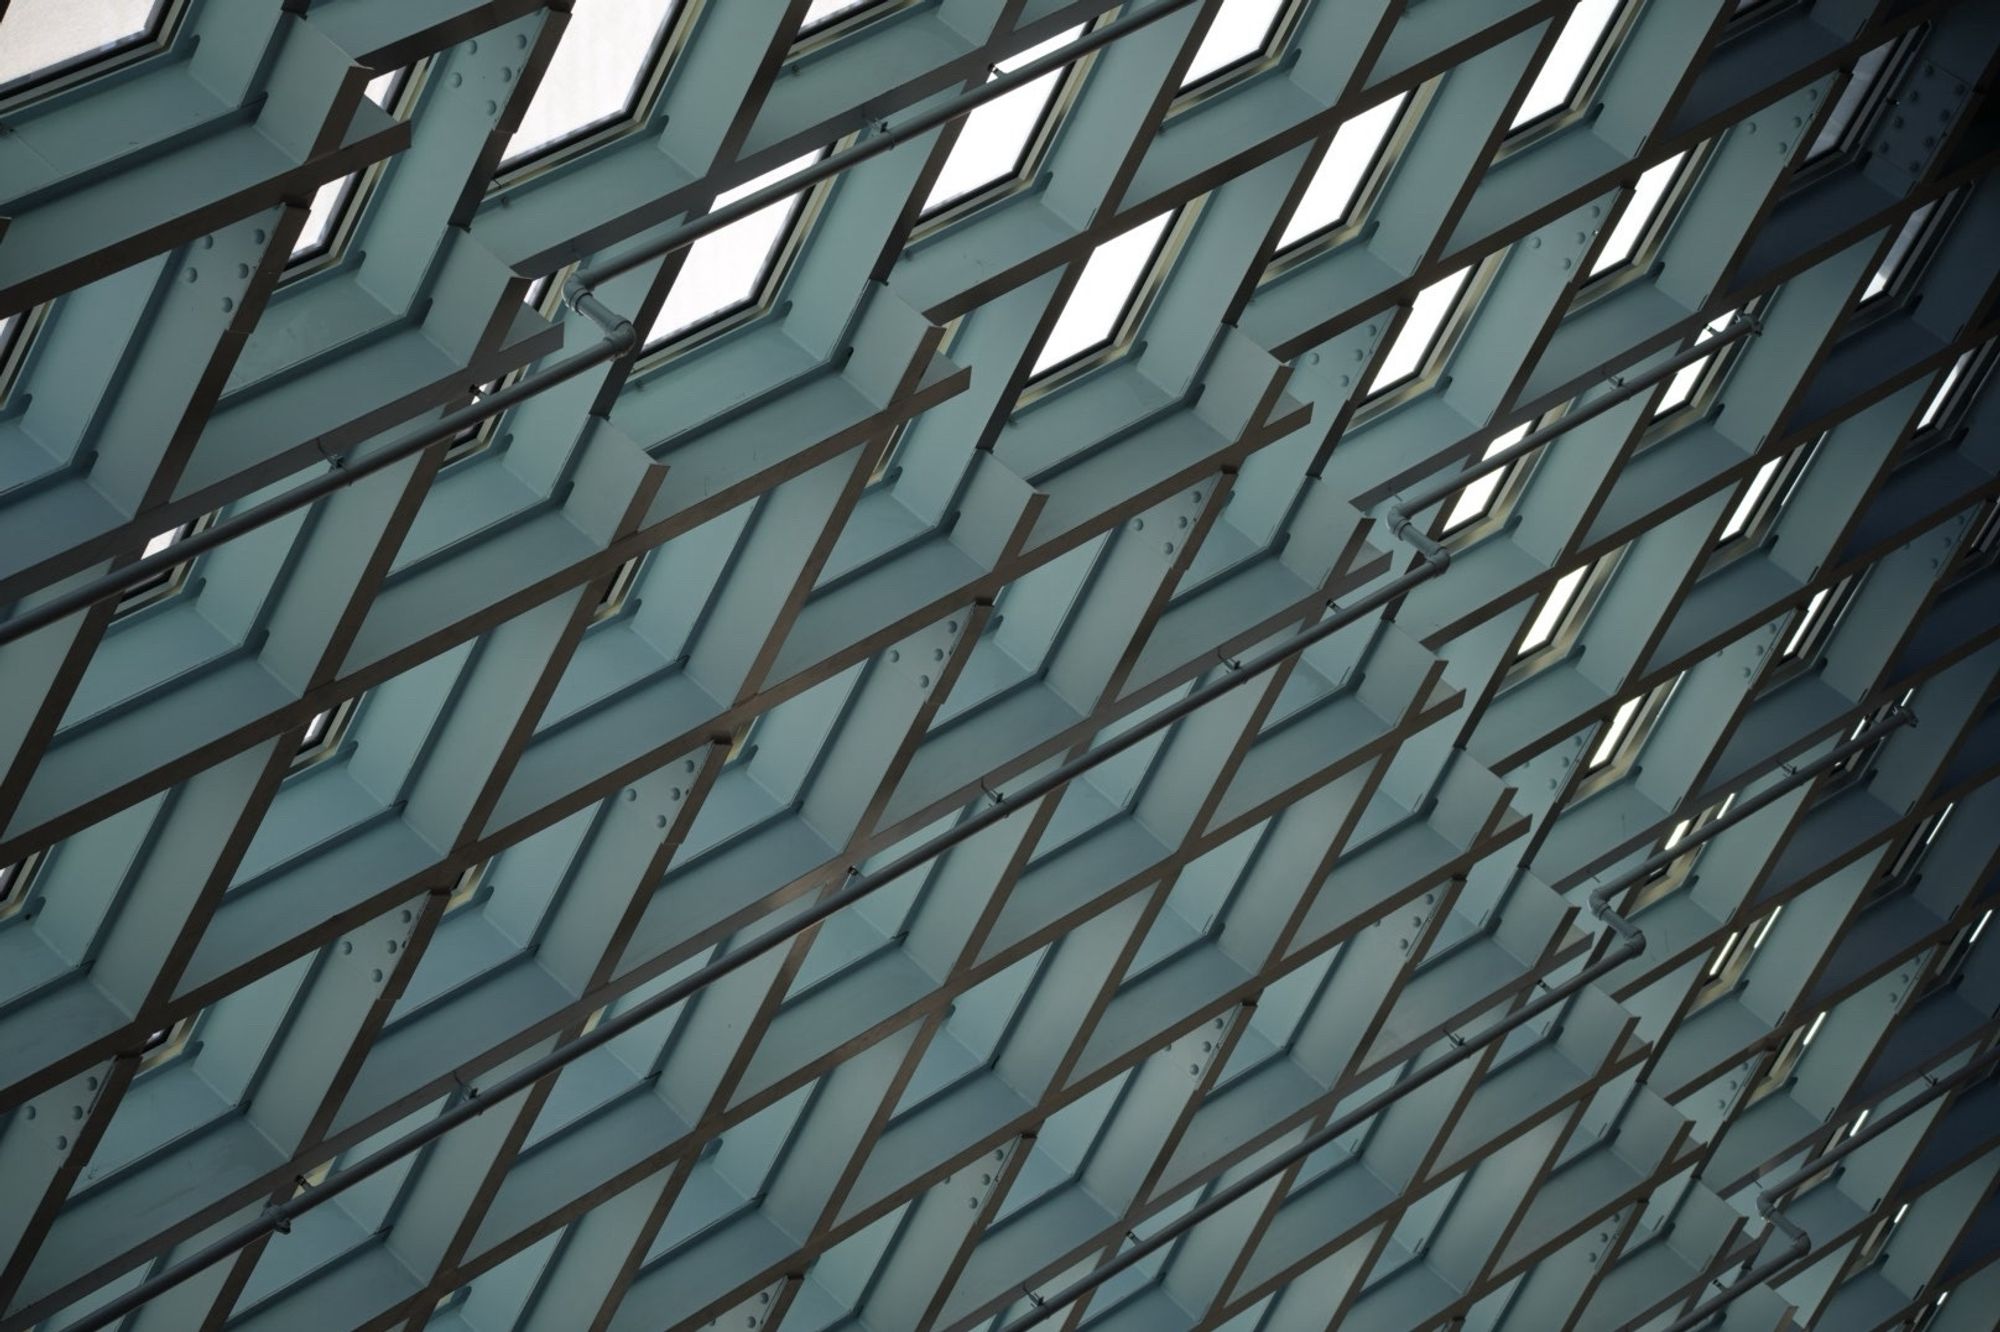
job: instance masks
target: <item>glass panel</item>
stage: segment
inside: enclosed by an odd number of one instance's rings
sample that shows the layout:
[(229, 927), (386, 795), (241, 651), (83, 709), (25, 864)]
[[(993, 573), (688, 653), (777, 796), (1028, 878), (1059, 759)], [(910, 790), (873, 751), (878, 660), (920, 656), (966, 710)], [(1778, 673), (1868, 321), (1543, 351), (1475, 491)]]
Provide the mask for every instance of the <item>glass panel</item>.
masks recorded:
[(836, 20), (859, 10), (883, 3), (885, 0), (812, 0), (802, 21), (800, 31), (802, 35), (826, 26)]
[(1366, 394), (1377, 394), (1417, 375), (1422, 369), (1471, 272), (1470, 266), (1426, 286), (1413, 302), (1409, 314), (1386, 352), (1380, 359)]
[(1602, 39), (1618, 9), (1621, 0), (1577, 0), (1508, 128), (1515, 130), (1571, 105)]
[(131, 45), (148, 37), (163, 6), (160, 0), (13, 0), (0, 15), (0, 89)]
[[(1714, 359), (1712, 353), (1686, 365), (1676, 372), (1669, 384), (1666, 393), (1654, 410), (1654, 417), (1662, 416), (1689, 403), (1695, 395), (1704, 374)], [(1704, 327), (1700, 336), (1704, 338), (1714, 337), (1727, 328), (1736, 316), (1736, 311), (1732, 310), (1719, 315)]]
[(1279, 239), (1281, 250), (1346, 222), (1360, 190), (1409, 98), (1405, 93), (1353, 117), (1341, 124)]
[[(681, 268), (648, 335), (648, 344), (659, 343), (672, 335), (753, 304), (763, 290), (777, 256), (803, 201), (803, 191), (789, 198), (776, 201), (698, 240), (688, 249)], [(822, 154), (814, 153), (796, 159), (717, 196), (716, 207), (725, 206), (780, 181), (817, 161)]]
[(1554, 638), (1566, 614), (1574, 602), (1587, 574), (1589, 566), (1581, 566), (1562, 577), (1553, 585), (1535, 616), (1517, 654), (1526, 655), (1548, 645)]
[(1974, 353), (1968, 350), (1954, 362), (1929, 400), (1917, 424), (1917, 430), (1926, 429), (1933, 425), (1950, 401), (1955, 389)]
[[(1003, 180), (1017, 179), (1068, 68), (1047, 73), (978, 108), (968, 115), (922, 210), (927, 214)], [(1085, 29), (1077, 25), (997, 65), (997, 73), (1011, 73), (1077, 39)]]
[(555, 54), (506, 150), (503, 161), (508, 163), (628, 113), (648, 72), (660, 39), (674, 16), (678, 0), (577, 0)]
[(1215, 76), (1233, 66), (1261, 55), (1268, 47), (1284, 9), (1284, 0), (1223, 0), (1182, 81), (1183, 89)]
[[(308, 217), (289, 256), (291, 262), (322, 254), (329, 244), (332, 233), (360, 179), (358, 171), (340, 179), (327, 182), (318, 188), (309, 206)], [(405, 68), (381, 74), (364, 86), (365, 95), (383, 109), (391, 111), (409, 70)]]
[(1904, 267), (1937, 206), (1937, 200), (1932, 200), (1914, 211), (1899, 230), (1889, 249), (1866, 285), (1862, 298), (1863, 302), (1872, 300), (1886, 292)]
[(1847, 131), (1856, 121), (1869, 98), (1874, 85), (1886, 66), (1895, 43), (1891, 41), (1871, 50), (1858, 59), (1852, 76), (1825, 120), (1808, 153), (1807, 161), (1818, 158), (1839, 148)]
[(1587, 770), (1596, 769), (1609, 764), (1616, 755), (1621, 744), (1627, 736), (1637, 715), (1643, 696), (1635, 696), (1620, 705), (1601, 737), (1587, 765)]
[(1619, 214), (1611, 234), (1588, 271), (1593, 277), (1629, 261), (1642, 244), (1667, 195), (1668, 188), (1687, 154), (1681, 153), (1649, 169), (1639, 177), (1632, 194)]
[(1759, 502), (1769, 489), (1784, 459), (1782, 455), (1769, 460), (1756, 471), (1745, 486), (1729, 515), (1718, 539), (1719, 542), (1731, 540), (1740, 535), (1749, 527), (1757, 512)]
[[(1447, 515), (1445, 531), (1453, 531), (1485, 515), (1511, 469), (1503, 466), (1470, 482), (1459, 490)], [(1482, 461), (1491, 458), (1520, 441), (1528, 433), (1529, 425), (1524, 423), (1493, 440), (1482, 453)]]
[(1817, 623), (1828, 601), (1830, 589), (1822, 588), (1812, 596), (1781, 651), (1779, 660), (1783, 660), (1796, 655)]
[(1038, 375), (1109, 343), (1116, 335), (1166, 233), (1173, 214), (1164, 213), (1098, 245), (1092, 253), (1035, 362), (1032, 373)]

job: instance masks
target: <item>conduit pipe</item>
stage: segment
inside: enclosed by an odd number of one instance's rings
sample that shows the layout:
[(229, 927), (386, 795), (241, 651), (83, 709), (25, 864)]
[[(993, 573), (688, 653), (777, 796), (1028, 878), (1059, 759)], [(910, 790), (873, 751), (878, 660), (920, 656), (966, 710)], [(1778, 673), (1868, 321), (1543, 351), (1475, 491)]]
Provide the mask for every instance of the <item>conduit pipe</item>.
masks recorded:
[(1454, 1048), (1334, 1120), (1176, 1218), (1053, 1295), (1030, 1297), (1033, 1309), (1003, 1327), (1000, 1332), (1017, 1332), (1037, 1325), (1266, 1184), (1425, 1085), (1643, 953), (1647, 943), (1642, 932), (1612, 905), (1613, 898), (1641, 883), (1680, 856), (1810, 782), (1849, 755), (1873, 745), (1884, 733), (1916, 720), (1908, 709), (1898, 705), (1883, 719), (1812, 762), (1797, 766), (1784, 779), (1681, 838), (1671, 849), (1655, 852), (1634, 868), (1590, 892), (1589, 907), (1618, 940), (1596, 960), (1472, 1037), (1450, 1037)]
[(1738, 1281), (1697, 1304), (1670, 1325), (1666, 1332), (1690, 1332), (1753, 1288), (1764, 1284), (1805, 1258), (1814, 1246), (1809, 1234), (1779, 1210), (1790, 1192), (1822, 1176), (1841, 1159), (1951, 1091), (1984, 1075), (2000, 1056), (2000, 1046), (1981, 1053), (1956, 1073), (1938, 1080), (1925, 1073), (1928, 1084), (1923, 1091), (1895, 1109), (1869, 1121), (1868, 1131), (1849, 1134), (1841, 1143), (1759, 1191), (1755, 1204), (1757, 1213), (1788, 1238), (1784, 1250), (1746, 1270)]
[[(1408, 502), (1387, 508), (1384, 525), (1416, 550), (1417, 565), (1345, 606), (1328, 601), (1332, 614), (1131, 727), (1006, 795), (997, 793), (974, 814), (872, 872), (852, 875), (843, 886), (809, 907), (531, 1063), (489, 1085), (472, 1089), (441, 1113), (328, 1176), (316, 1186), (265, 1208), (257, 1217), (181, 1259), (67, 1327), (67, 1332), (100, 1332), (157, 1297), (269, 1234), (286, 1232), (295, 1218), (370, 1178), (498, 1104), (533, 1087), (577, 1059), (637, 1027), (947, 851), (1031, 805), (1358, 620), (1385, 608), (1447, 569), (1451, 554), (1408, 515)], [(1681, 367), (1754, 330), (1742, 320), (1581, 406), (1531, 436), (1534, 448), (1663, 381)], [(612, 316), (589, 290), (574, 293), (574, 307), (594, 320)], [(1453, 477), (1454, 486), (1521, 455), (1512, 449)], [(1608, 963), (1602, 958), (1579, 975), (1586, 984), (1637, 952), (1634, 948)], [(1546, 994), (1524, 1010), (1527, 1019), (1547, 1009)], [(1705, 826), (1711, 831), (1729, 826), (1734, 820), (1719, 819)], [(1833, 752), (1838, 756), (1859, 746), (1858, 739)], [(464, 411), (486, 406), (507, 389)], [(1749, 801), (1737, 815), (1763, 806)], [(1448, 1064), (1420, 1075), (1425, 1082)], [(512, 387), (527, 393), (531, 378)], [(1072, 1300), (1098, 1282), (1076, 1288)]]

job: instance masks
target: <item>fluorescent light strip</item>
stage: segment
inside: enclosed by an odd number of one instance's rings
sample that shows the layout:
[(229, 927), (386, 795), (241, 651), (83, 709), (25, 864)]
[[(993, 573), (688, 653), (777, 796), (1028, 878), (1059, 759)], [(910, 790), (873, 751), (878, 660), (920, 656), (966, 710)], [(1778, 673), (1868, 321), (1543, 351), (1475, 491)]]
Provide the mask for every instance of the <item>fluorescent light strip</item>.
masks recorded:
[(1751, 947), (1753, 952), (1760, 948), (1782, 912), (1783, 908), (1781, 904), (1771, 911), (1752, 940)]
[(1707, 972), (1708, 978), (1713, 979), (1720, 974), (1727, 962), (1733, 949), (1740, 937), (1740, 932), (1732, 931), (1712, 960)]
[(1823, 1010), (1815, 1018), (1807, 1030), (1801, 1044), (1802, 1049), (1810, 1046), (1818, 1034), (1828, 1015), (1828, 1010)]
[(1595, 276), (1626, 263), (1637, 250), (1664, 202), (1669, 185), (1687, 155), (1683, 152), (1649, 169), (1640, 176), (1618, 216), (1611, 233), (1589, 269), (1589, 276)]

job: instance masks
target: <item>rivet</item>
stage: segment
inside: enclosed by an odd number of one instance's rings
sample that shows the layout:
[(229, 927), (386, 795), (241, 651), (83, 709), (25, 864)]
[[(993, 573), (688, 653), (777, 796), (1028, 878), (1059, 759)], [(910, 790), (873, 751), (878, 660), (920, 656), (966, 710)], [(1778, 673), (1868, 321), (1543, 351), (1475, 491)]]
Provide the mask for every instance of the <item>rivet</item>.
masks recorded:
[(72, 1106), (71, 1113), (72, 1120), (80, 1121), (84, 1116), (84, 1108), (81, 1104)]
[(380, 984), (384, 979), (384, 972), (379, 969), (374, 969), (371, 974), (373, 982)]
[(503, 67), (500, 72), (500, 79), (503, 84), (511, 82), (514, 72), (511, 67)]
[(1198, 1076), (1200, 1071), (1198, 1064), (1191, 1063), (1188, 1067), (1190, 1075)]
[(246, 278), (250, 276), (251, 270), (249, 265), (244, 263), (239, 263), (236, 270), (238, 278)]
[(398, 950), (398, 943), (393, 939), (386, 942), (386, 951), (393, 956)]
[(1170, 541), (1163, 543), (1164, 553), (1171, 554), (1175, 552), (1175, 543)]
[(461, 86), (463, 82), (463, 78), (462, 74), (454, 72), (450, 77), (448, 81), (450, 86), (455, 88)]
[(1531, 249), (1539, 249), (1542, 244), (1541, 236), (1535, 236), (1530, 238), (1529, 245)]
[(900, 652), (896, 649), (890, 649), (887, 654), (887, 658), (892, 664), (900, 661)]
[(942, 661), (946, 655), (942, 649), (934, 649), (932, 653), (932, 659), (935, 661)]
[(184, 271), (184, 280), (190, 283), (194, 283), (198, 278), (197, 270), (191, 266)]
[(405, 909), (400, 912), (400, 918), (403, 923), (411, 923), (413, 920), (413, 913), (410, 909)]
[(340, 951), (342, 955), (348, 955), (352, 953), (353, 949), (353, 945), (351, 940), (342, 940), (340, 946)]
[(668, 818), (664, 815), (660, 815), (655, 818), (656, 827), (660, 829), (664, 829), (668, 826), (669, 822)]
[(1345, 375), (1339, 376), (1339, 382), (1342, 387), (1350, 386), (1352, 382), (1351, 376)]
[(1781, 142), (1779, 145), (1779, 152), (1781, 156), (1786, 154), (1790, 151), (1790, 146), (1788, 142)]
[(476, 53), (479, 48), (477, 39), (472, 39), (467, 42), (467, 53)]
[(497, 114), (498, 107), (497, 102), (490, 99), (485, 103), (485, 113), (490, 116)]
[(624, 794), (624, 798), (628, 802), (636, 801), (638, 794), (636, 788), (627, 788)]
[(1562, 259), (1561, 268), (1567, 270), (1573, 267), (1573, 260), (1568, 258)]
[(674, 787), (670, 789), (670, 799), (677, 802), (683, 798), (683, 792), (681, 787)]
[(697, 764), (693, 759), (684, 760), (684, 771), (691, 773), (696, 772)]
[(24, 1110), (24, 1115), (26, 1119), (31, 1120), (35, 1119), (38, 1113), (37, 1108), (33, 1105), (28, 1105)]
[(1143, 518), (1134, 518), (1132, 522), (1132, 530), (1141, 532), (1144, 528), (1144, 522)]
[(920, 687), (927, 688), (931, 685), (931, 677), (926, 674), (919, 674), (919, 681)]
[(529, 45), (529, 37), (524, 33), (516, 35), (515, 41), (517, 48), (524, 49)]
[(1177, 526), (1182, 529), (1189, 528), (1189, 519), (1183, 515), (1177, 519)]
[(87, 1089), (94, 1091), (100, 1087), (100, 1079), (95, 1075), (91, 1075), (86, 1078), (86, 1083)]
[(231, 312), (235, 307), (235, 303), (233, 298), (229, 297), (224, 297), (221, 301), (221, 307), (224, 312)]
[(261, 244), (266, 241), (267, 235), (264, 229), (257, 228), (252, 231), (253, 240), (257, 243)]
[(958, 620), (947, 620), (947, 631), (953, 633), (957, 633), (960, 627)]
[(56, 1140), (56, 1146), (59, 1151), (68, 1149), (69, 1145), (69, 1139), (65, 1136), (59, 1135)]

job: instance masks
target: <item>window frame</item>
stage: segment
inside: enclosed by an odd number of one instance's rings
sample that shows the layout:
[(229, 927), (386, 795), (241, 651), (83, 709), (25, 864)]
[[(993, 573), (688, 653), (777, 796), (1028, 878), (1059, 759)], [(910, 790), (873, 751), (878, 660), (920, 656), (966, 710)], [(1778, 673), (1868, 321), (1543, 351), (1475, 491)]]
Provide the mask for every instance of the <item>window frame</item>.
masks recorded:
[[(1209, 196), (1204, 195), (1179, 206), (1169, 218), (1146, 261), (1142, 274), (1129, 290), (1109, 336), (1038, 371), (1032, 368), (1015, 401), (1016, 412), (1108, 365), (1121, 361), (1136, 347), (1144, 345), (1140, 335), (1162, 289), (1192, 233)], [(1090, 253), (1073, 262), (1086, 266), (1098, 247), (1093, 247)], [(1119, 236), (1146, 224), (1142, 221), (1120, 232)]]
[[(362, 696), (356, 696), (345, 699), (311, 719), (302, 735), (301, 743), (291, 758), (286, 778), (294, 778), (313, 770), (338, 757), (350, 736)], [(318, 738), (312, 737), (311, 732), (321, 716), (327, 717), (327, 723)]]
[[(1662, 391), (1640, 428), (1640, 438), (1635, 454), (1657, 444), (1716, 411), (1734, 365), (1749, 340), (1740, 337), (1692, 364), (1700, 368), (1687, 397), (1671, 407), (1663, 405), (1681, 371), (1663, 381)], [(1776, 290), (1746, 301), (1741, 307), (1726, 311), (1704, 322), (1689, 340), (1689, 344), (1715, 336), (1740, 319), (1757, 317), (1777, 296)]]
[(1830, 641), (1864, 581), (1865, 570), (1846, 575), (1809, 596), (1804, 602), (1784, 613), (1781, 627), (1752, 696), (1760, 697), (1787, 682), (1817, 670)]
[[(1625, 259), (1599, 270), (1587, 269), (1570, 301), (1570, 310), (1581, 309), (1634, 283), (1657, 275), (1660, 254), (1704, 176), (1716, 141), (1710, 140), (1683, 151), (1637, 243)], [(1601, 232), (1614, 233), (1636, 197), (1637, 178), (1599, 226)]]
[[(1587, 564), (1581, 581), (1545, 642), (1523, 650), (1517, 638), (1511, 657), (1503, 671), (1501, 690), (1511, 689), (1570, 656), (1590, 617), (1620, 565), (1629, 545), (1600, 556)], [(1532, 625), (1540, 608), (1561, 581), (1560, 576), (1541, 594), (1523, 625), (1523, 637)]]
[[(849, 8), (817, 20), (802, 19), (793, 39), (787, 59), (813, 55), (888, 16), (923, 4), (926, 0), (861, 0)], [(686, 3), (699, 3), (699, 0), (686, 0)]]
[[(920, 201), (905, 247), (915, 246), (985, 208), (1029, 189), (1035, 183), (1071, 110), (1080, 97), (1090, 67), (1103, 47), (1071, 61), (1058, 72), (1056, 86), (1042, 107), (1035, 127), (1023, 144), (1012, 171), (931, 208)], [(1084, 23), (1074, 41), (1102, 25), (1097, 20)], [(947, 162), (958, 141), (957, 137), (945, 155)], [(880, 0), (884, 3), (894, 3), (898, 0)]]
[(48, 320), (53, 301), (41, 303), (7, 318), (0, 330), (0, 420), (8, 419), (13, 404), (14, 390), (19, 384), (32, 355), (37, 336)]
[[(1241, 56), (1177, 87), (1162, 118), (1162, 129), (1175, 117), (1279, 65), (1282, 61), (1303, 15), (1310, 6), (1312, 0), (1281, 0), (1261, 43), (1254, 52)], [(1220, 0), (1217, 6), (1217, 17), (1229, 0)]]
[(1370, 358), (1365, 385), (1352, 400), (1350, 430), (1365, 425), (1427, 393), (1444, 388), (1450, 380), (1446, 370), (1470, 323), (1497, 277), (1506, 251), (1499, 251), (1470, 266), (1453, 298), (1453, 304), (1432, 335), (1415, 370), (1384, 386), (1373, 380), (1381, 362), (1407, 327), (1407, 320), (1422, 292), (1415, 294), (1398, 313), (1402, 319)]
[[(1616, 740), (1613, 752), (1600, 762), (1595, 756), (1606, 738), (1602, 731), (1597, 734), (1584, 759), (1584, 768), (1571, 799), (1572, 804), (1597, 794), (1632, 774), (1645, 745), (1686, 676), (1684, 670), (1671, 678), (1651, 687), (1637, 697), (1637, 707), (1630, 721)], [(1634, 699), (1629, 698), (1620, 702), (1606, 721), (1607, 726), (1614, 723), (1618, 712)]]
[[(320, 240), (287, 256), (277, 280), (282, 287), (342, 266), (355, 252), (353, 246), (366, 210), (398, 155), (362, 167), (341, 179), (328, 226)], [(410, 118), (428, 82), (429, 59), (421, 59), (396, 71), (381, 109), (399, 122)]]
[(0, 85), (0, 114), (11, 112), (30, 103), (167, 52), (174, 45), (191, 0), (155, 0), (144, 31), (98, 49), (82, 53)]
[(668, 77), (691, 36), (695, 20), (708, 0), (669, 0), (674, 7), (657, 32), (627, 105), (619, 112), (582, 126), (511, 159), (503, 155), (490, 176), (485, 195), (488, 200), (639, 130), (652, 118)]
[(1857, 56), (1856, 65), (1878, 50), (1887, 49), (1884, 60), (1860, 95), (1861, 100), (1847, 123), (1836, 132), (1835, 142), (1823, 148), (1818, 145), (1827, 121), (1838, 111), (1853, 84), (1854, 69), (1843, 70), (1849, 76), (1838, 95), (1829, 100), (1822, 119), (1816, 124), (1792, 175), (1793, 181), (1802, 184), (1866, 159), (1866, 145), (1880, 119), (1893, 103), (1891, 92), (1911, 66), (1930, 26), (1922, 22)]
[[(1786, 453), (1766, 458), (1736, 485), (1716, 535), (1707, 550), (1698, 578), (1704, 578), (1731, 563), (1765, 547), (1830, 432), (1825, 432)], [(1724, 531), (1742, 504), (1746, 491), (1767, 468), (1773, 469), (1769, 480), (1751, 504), (1751, 512), (1743, 524), (1734, 534)]]
[(34, 913), (28, 909), (35, 896), (36, 880), (45, 860), (45, 852), (36, 851), (11, 864), (0, 867), (0, 927), (15, 919), (30, 919)]
[[(642, 340), (635, 359), (635, 378), (659, 371), (676, 359), (778, 311), (799, 258), (818, 221), (838, 175), (797, 189), (792, 195), (771, 205), (789, 208), (782, 235), (772, 247), (753, 296), (672, 331), (655, 341)], [(812, 158), (815, 165), (850, 140), (842, 139)], [(678, 269), (662, 300), (670, 298), (673, 284), (681, 279)]]
[[(1588, 57), (1581, 63), (1568, 94), (1559, 105), (1526, 121), (1506, 125), (1501, 142), (1491, 161), (1495, 165), (1516, 153), (1596, 116), (1598, 92), (1644, 5), (1636, 0), (1616, 0), (1617, 9), (1599, 34)], [(1539, 62), (1522, 76), (1530, 92), (1544, 67)], [(1560, 40), (1560, 22), (1556, 34)]]
[[(125, 589), (115, 602), (112, 617), (114, 623), (173, 600), (190, 587), (193, 580), (193, 570), (200, 556), (188, 557), (132, 587)], [(211, 527), (221, 514), (217, 509), (171, 529), (172, 540), (165, 550)]]
[[(1407, 93), (1391, 127), (1379, 143), (1341, 219), (1321, 227), (1274, 249), (1258, 279), (1260, 284), (1277, 279), (1324, 255), (1373, 234), (1373, 214), (1387, 185), (1429, 107), (1440, 81), (1434, 77)], [(1354, 116), (1349, 116), (1327, 136), (1328, 152), (1334, 137)], [(1289, 212), (1275, 227), (1279, 236), (1290, 218)], [(1314, 168), (1315, 176), (1326, 160), (1324, 153)], [(1294, 212), (1304, 196), (1293, 204)]]

